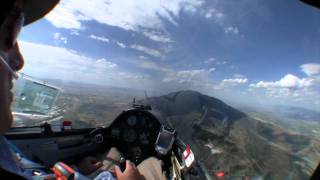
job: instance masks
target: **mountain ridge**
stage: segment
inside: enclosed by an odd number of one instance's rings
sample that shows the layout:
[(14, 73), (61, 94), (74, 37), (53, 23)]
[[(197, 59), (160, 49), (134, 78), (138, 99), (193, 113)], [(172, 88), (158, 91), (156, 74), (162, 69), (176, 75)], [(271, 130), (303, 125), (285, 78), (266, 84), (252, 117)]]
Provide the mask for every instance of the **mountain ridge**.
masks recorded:
[(188, 90), (180, 91), (171, 93), (157, 97), (153, 97), (142, 100), (140, 103), (150, 105), (163, 113), (167, 116), (187, 114), (195, 111), (199, 112), (203, 114), (207, 107), (209, 115), (210, 114), (218, 119), (222, 119), (227, 116), (229, 121), (231, 124), (235, 121), (241, 118), (246, 116), (246, 114), (228, 105), (222, 101), (216, 98), (208, 96), (209, 95), (204, 95), (196, 91)]

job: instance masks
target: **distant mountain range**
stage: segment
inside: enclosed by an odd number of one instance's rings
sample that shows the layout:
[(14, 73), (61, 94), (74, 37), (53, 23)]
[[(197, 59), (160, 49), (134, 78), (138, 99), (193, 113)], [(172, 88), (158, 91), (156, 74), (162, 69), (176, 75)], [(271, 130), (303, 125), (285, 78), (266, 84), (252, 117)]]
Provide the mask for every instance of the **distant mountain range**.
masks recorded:
[[(309, 162), (314, 156), (319, 151), (313, 152), (315, 147), (320, 149), (320, 143), (312, 140), (308, 137), (303, 135), (290, 132), (270, 122), (259, 119), (259, 120), (249, 117), (244, 113), (226, 104), (220, 100), (200, 93), (195, 91), (180, 91), (158, 97), (154, 97), (145, 99), (139, 102), (148, 105), (164, 114), (171, 125), (178, 131), (180, 138), (191, 145), (195, 152), (197, 159), (202, 162), (211, 176), (220, 171), (224, 171), (227, 178), (252, 177), (268, 179), (307, 179), (312, 171), (314, 164)], [(302, 158), (306, 154), (311, 154), (306, 158)], [(290, 109), (292, 112), (296, 109)]]
[(287, 106), (283, 106), (277, 105), (279, 106), (275, 106), (273, 109), (276, 113), (277, 111), (279, 115), (284, 116), (287, 118), (294, 119), (299, 119), (309, 121), (315, 121), (320, 122), (320, 112), (312, 110), (299, 107)]

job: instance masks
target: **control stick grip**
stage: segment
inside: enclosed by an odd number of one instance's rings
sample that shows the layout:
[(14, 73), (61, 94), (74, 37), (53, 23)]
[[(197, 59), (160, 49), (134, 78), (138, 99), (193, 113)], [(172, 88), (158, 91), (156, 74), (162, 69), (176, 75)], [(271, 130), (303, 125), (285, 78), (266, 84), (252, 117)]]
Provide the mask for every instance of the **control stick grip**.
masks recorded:
[(126, 168), (126, 162), (125, 158), (121, 157), (120, 160), (120, 168), (122, 172), (124, 172)]

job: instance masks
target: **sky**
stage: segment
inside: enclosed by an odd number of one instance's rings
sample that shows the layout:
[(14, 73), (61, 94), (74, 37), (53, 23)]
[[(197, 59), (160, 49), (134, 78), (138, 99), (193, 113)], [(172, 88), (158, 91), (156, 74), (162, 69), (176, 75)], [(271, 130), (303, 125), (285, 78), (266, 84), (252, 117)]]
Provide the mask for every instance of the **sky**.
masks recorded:
[(276, 104), (300, 106), (312, 109), (320, 110), (320, 10), (297, 1), (289, 0), (241, 0), (237, 1), (225, 0), (172, 0), (168, 1), (160, 0), (97, 0), (93, 1), (75, 0), (62, 0), (58, 6), (43, 19), (24, 28), (21, 33), (19, 40), (21, 50), (25, 58), (25, 68), (21, 71), (34, 77), (56, 79), (94, 84), (138, 89), (164, 93), (187, 89), (196, 90), (206, 94), (214, 96), (228, 102), (256, 105), (271, 105)]

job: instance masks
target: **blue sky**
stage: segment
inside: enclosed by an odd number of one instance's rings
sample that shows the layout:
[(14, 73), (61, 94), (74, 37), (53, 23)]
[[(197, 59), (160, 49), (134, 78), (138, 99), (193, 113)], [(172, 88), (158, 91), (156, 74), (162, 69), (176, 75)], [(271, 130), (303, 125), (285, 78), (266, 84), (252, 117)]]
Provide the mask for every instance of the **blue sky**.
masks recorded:
[(21, 50), (25, 55), (26, 65), (23, 71), (27, 74), (37, 77), (57, 78), (67, 81), (78, 81), (124, 87), (128, 87), (164, 93), (184, 89), (192, 89), (221, 98), (223, 100), (254, 104), (282, 104), (297, 105), (319, 110), (320, 102), (320, 10), (306, 5), (298, 1), (258, 0), (221, 1), (215, 0), (208, 1), (202, 0), (182, 0), (170, 1), (156, 0), (152, 1), (144, 0), (129, 1), (123, 0), (112, 1), (98, 0), (94, 1), (64, 0), (44, 19), (24, 28), (20, 37)]

